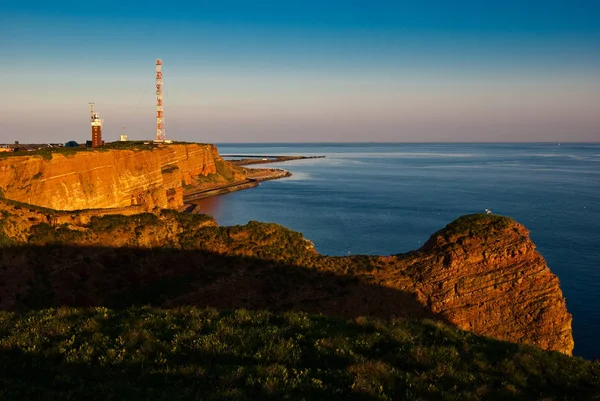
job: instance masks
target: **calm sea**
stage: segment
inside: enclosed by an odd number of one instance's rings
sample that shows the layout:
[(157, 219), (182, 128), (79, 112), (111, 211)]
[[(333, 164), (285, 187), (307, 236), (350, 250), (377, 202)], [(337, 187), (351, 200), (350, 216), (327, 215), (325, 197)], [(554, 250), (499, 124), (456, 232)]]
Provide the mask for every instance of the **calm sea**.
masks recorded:
[(222, 225), (244, 224), (251, 220), (275, 222), (300, 232), (314, 243), (319, 252), (330, 255), (402, 253), (420, 247), (432, 233), (463, 214), (483, 212), (487, 207), (497, 214), (509, 216), (524, 224), (531, 232), (531, 236), (550, 268), (560, 279), (568, 309), (572, 313), (576, 355), (592, 359), (600, 357), (600, 144), (348, 144), (320, 144), (218, 144), (220, 154), (294, 155), (326, 155), (325, 159), (303, 160), (267, 165), (286, 169), (294, 173), (291, 178), (261, 183), (260, 187), (204, 200), (201, 205)]

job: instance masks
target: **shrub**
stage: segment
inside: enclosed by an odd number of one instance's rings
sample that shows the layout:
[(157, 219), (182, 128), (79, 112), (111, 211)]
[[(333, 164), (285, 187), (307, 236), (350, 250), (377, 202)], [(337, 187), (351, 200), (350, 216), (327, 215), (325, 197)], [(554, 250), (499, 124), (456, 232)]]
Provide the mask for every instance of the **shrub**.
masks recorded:
[(30, 236), (28, 240), (30, 244), (70, 244), (74, 243), (82, 238), (84, 234), (79, 231), (69, 229), (67, 224), (63, 224), (55, 228), (46, 223), (41, 223), (31, 228)]

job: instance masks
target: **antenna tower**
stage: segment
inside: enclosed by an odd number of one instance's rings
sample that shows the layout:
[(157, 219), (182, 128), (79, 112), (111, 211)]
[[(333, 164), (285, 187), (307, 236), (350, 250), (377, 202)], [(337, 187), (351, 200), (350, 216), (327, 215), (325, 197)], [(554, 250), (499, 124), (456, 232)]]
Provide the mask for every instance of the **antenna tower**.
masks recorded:
[(162, 77), (162, 63), (161, 59), (156, 59), (156, 83), (157, 105), (157, 130), (156, 141), (165, 141), (164, 117), (163, 110), (162, 88), (163, 84)]

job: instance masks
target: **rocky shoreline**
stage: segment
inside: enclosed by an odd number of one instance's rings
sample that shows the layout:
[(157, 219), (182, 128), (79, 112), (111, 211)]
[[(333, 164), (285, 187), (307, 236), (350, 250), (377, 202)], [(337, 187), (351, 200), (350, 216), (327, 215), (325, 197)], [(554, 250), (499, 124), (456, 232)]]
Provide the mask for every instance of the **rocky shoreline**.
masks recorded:
[(314, 159), (325, 158), (325, 156), (303, 156), (299, 155), (291, 156), (273, 156), (267, 155), (263, 156), (257, 155), (224, 155), (221, 157), (239, 157), (239, 159), (228, 160), (231, 164), (236, 165), (243, 166), (255, 164), (260, 164), (275, 163), (289, 161), (299, 160)]
[(278, 169), (246, 169), (247, 173), (246, 178), (235, 182), (212, 186), (208, 187), (196, 188), (185, 190), (183, 194), (184, 206), (183, 210), (195, 210), (194, 213), (200, 212), (195, 208), (190, 209), (190, 206), (196, 201), (209, 197), (221, 195), (258, 186), (260, 182), (288, 177), (292, 175), (289, 171)]

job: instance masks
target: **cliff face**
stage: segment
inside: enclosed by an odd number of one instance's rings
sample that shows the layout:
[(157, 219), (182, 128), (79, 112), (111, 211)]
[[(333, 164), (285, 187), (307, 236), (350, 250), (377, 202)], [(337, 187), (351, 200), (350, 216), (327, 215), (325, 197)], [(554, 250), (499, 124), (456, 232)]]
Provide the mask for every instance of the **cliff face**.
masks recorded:
[(154, 207), (169, 208), (177, 208), (183, 205), (183, 185), (190, 185), (195, 183), (194, 177), (216, 174), (219, 163), (231, 170), (221, 159), (214, 145), (186, 144), (175, 144), (156, 148), (152, 150), (105, 150), (78, 152), (67, 156), (57, 153), (52, 154), (51, 159), (40, 156), (23, 156), (0, 159), (0, 186), (6, 198), (59, 210), (70, 210), (123, 207), (142, 204), (147, 211)]
[(252, 222), (245, 226), (219, 227), (209, 217), (164, 210), (157, 214), (93, 217), (73, 213), (39, 210), (0, 200), (0, 248), (0, 308), (14, 310), (64, 305), (78, 306), (99, 305), (122, 307), (137, 303), (169, 307), (187, 305), (209, 306), (220, 309), (267, 309), (277, 311), (296, 310), (348, 318), (361, 316), (433, 318), (472, 332), (501, 340), (533, 345), (571, 355), (573, 347), (571, 320), (557, 278), (550, 271), (522, 225), (510, 219), (497, 216), (473, 215), (460, 218), (433, 235), (421, 249), (404, 255), (332, 257), (320, 255), (302, 235), (277, 225)]
[(559, 286), (559, 280), (549, 269), (541, 255), (537, 252), (526, 228), (510, 219), (496, 216), (483, 216), (473, 215), (460, 218), (432, 236), (419, 252), (411, 256), (404, 262), (413, 278), (418, 299), (438, 316), (463, 329), (516, 343), (534, 344), (544, 349), (556, 350), (571, 355), (574, 346), (571, 327), (571, 315), (567, 312), (566, 303)]

